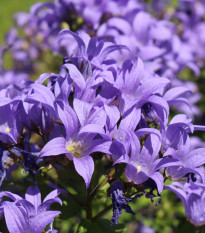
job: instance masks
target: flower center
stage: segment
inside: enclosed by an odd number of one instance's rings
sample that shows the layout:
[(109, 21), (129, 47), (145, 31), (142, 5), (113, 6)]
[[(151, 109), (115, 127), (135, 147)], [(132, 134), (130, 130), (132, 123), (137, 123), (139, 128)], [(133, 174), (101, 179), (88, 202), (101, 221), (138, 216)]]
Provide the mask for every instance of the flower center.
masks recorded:
[(67, 151), (71, 153), (74, 157), (80, 158), (82, 157), (81, 154), (82, 156), (83, 147), (81, 142), (68, 142), (66, 146)]
[(11, 130), (9, 127), (6, 127), (5, 132), (9, 133)]
[(141, 166), (136, 166), (138, 174), (141, 170)]

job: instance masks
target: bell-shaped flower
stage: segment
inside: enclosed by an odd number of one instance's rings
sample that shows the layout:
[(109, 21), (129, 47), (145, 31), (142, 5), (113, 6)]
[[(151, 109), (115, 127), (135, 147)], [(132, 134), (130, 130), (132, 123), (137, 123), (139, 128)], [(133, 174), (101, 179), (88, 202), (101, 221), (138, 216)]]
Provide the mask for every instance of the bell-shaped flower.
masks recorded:
[(179, 114), (174, 116), (167, 127), (161, 127), (161, 134), (163, 135), (162, 140), (163, 151), (165, 152), (169, 147), (173, 148), (178, 149), (181, 143), (184, 144), (185, 144), (189, 136), (188, 137), (189, 132), (193, 132), (194, 131), (194, 127), (192, 123), (190, 122), (192, 121), (191, 119), (187, 119), (186, 115), (182, 114)]
[(183, 202), (187, 218), (192, 224), (196, 226), (200, 226), (205, 224), (205, 211), (204, 207), (205, 203), (205, 184), (191, 181), (189, 183), (175, 182), (174, 182), (170, 185), (165, 186), (165, 189), (167, 189), (175, 193), (182, 201)]
[(11, 144), (13, 143), (17, 143), (18, 135), (19, 137), (19, 132), (20, 130), (18, 126), (16, 116), (15, 118), (15, 113), (12, 108), (11, 104), (7, 104), (3, 106), (0, 106), (0, 113), (1, 111), (0, 118), (0, 140), (5, 143)]
[(98, 95), (106, 96), (104, 94), (108, 89), (111, 96), (107, 96), (107, 98), (114, 99), (120, 110), (123, 115), (130, 111), (135, 107), (139, 112), (136, 116), (140, 116), (141, 110), (145, 104), (149, 103), (152, 110), (159, 120), (161, 122), (166, 124), (169, 112), (169, 107), (167, 103), (161, 96), (161, 94), (166, 86), (170, 84), (169, 80), (165, 78), (157, 77), (150, 75), (149, 78), (144, 78), (144, 65), (141, 59), (139, 58), (133, 62), (130, 60), (126, 60), (123, 64), (121, 69), (116, 71), (113, 76), (113, 79), (106, 77), (102, 77), (104, 78), (101, 83), (97, 84), (102, 88)]
[[(128, 153), (120, 157), (114, 164), (121, 163), (127, 163), (125, 174), (128, 180), (133, 182), (136, 184), (140, 184), (146, 181), (150, 178), (155, 181), (159, 193), (161, 193), (163, 189), (163, 178), (162, 174), (158, 171), (159, 169), (157, 157), (161, 146), (161, 135), (158, 130), (149, 128), (151, 129), (141, 129), (131, 134), (130, 153), (130, 158)], [(138, 137), (145, 134), (150, 134), (146, 139), (142, 148), (140, 152), (140, 143)]]
[[(102, 40), (98, 41), (98, 37), (94, 37), (90, 38), (90, 36), (86, 33), (80, 30), (78, 34), (77, 34), (67, 29), (65, 29), (59, 32), (59, 44), (67, 50), (66, 52), (69, 60), (78, 67), (82, 66), (87, 64), (87, 61), (89, 61), (93, 68), (94, 67), (99, 69), (102, 70), (102, 64), (105, 63), (108, 58), (110, 54), (117, 50), (127, 49), (127, 47), (123, 45), (116, 45), (112, 43), (107, 43)], [(67, 44), (71, 41), (72, 41), (71, 46), (67, 46)]]
[(66, 133), (66, 137), (58, 137), (51, 140), (43, 147), (40, 153), (39, 157), (51, 156), (53, 155), (66, 154), (69, 159), (72, 159), (76, 170), (78, 174), (82, 176), (86, 184), (86, 188), (88, 188), (91, 180), (94, 169), (94, 162), (90, 154), (94, 152), (101, 152), (108, 153), (111, 142), (106, 134), (104, 128), (106, 121), (106, 113), (103, 108), (93, 107), (93, 104), (90, 104), (78, 99), (75, 99), (73, 105), (73, 110), (69, 105), (58, 102), (57, 109), (59, 117), (63, 124), (65, 128)]
[(176, 160), (178, 164), (167, 164), (167, 168), (166, 171), (167, 175), (172, 177), (172, 179), (177, 179), (181, 178), (190, 173), (199, 173), (197, 168), (205, 163), (205, 148), (200, 148), (192, 150), (191, 151), (189, 139), (187, 140), (185, 144), (180, 146), (177, 151), (173, 150), (169, 150), (164, 154), (167, 155), (172, 156), (172, 158)]
[[(4, 215), (7, 227), (10, 233), (41, 233), (44, 228), (50, 223), (53, 222), (54, 218), (62, 212), (58, 211), (53, 211), (49, 210), (51, 204), (56, 203), (56, 202), (62, 205), (62, 200), (57, 196), (63, 191), (59, 190), (55, 190), (48, 194), (41, 203), (41, 194), (37, 186), (30, 186), (27, 190), (25, 194), (25, 199), (16, 194), (10, 192), (4, 191), (0, 192), (0, 203), (1, 201), (0, 210), (0, 215)], [(9, 198), (13, 201), (2, 201), (3, 196)]]

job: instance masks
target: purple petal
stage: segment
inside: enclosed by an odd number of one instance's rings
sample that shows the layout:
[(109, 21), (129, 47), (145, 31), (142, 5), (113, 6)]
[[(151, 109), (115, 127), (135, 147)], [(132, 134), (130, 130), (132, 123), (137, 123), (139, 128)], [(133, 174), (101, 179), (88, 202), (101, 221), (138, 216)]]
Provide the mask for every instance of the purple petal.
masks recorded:
[(67, 192), (65, 190), (61, 189), (57, 189), (52, 191), (44, 198), (43, 202), (47, 201), (48, 200), (53, 199), (57, 197), (59, 197), (57, 196), (61, 193)]
[(172, 88), (165, 93), (163, 97), (165, 99), (163, 100), (169, 101), (177, 98), (178, 97), (187, 93), (191, 93), (191, 92), (188, 88), (184, 87), (176, 87)]
[[(59, 117), (63, 124), (64, 124), (66, 132), (66, 138), (69, 138), (75, 134), (79, 127), (79, 124), (77, 116), (73, 109), (68, 105), (61, 102), (60, 101), (58, 105), (58, 103), (56, 104)], [(59, 105), (61, 104), (65, 105), (62, 107)]]
[(0, 202), (4, 196), (5, 196), (13, 200), (14, 201), (23, 199), (18, 195), (7, 191), (4, 191), (0, 192)]
[(146, 45), (148, 46), (142, 47), (141, 46), (140, 51), (138, 55), (145, 61), (158, 58), (159, 57), (165, 54), (166, 52), (167, 51), (163, 48), (161, 48), (154, 46), (150, 45)]
[(150, 157), (155, 158), (157, 156), (161, 146), (161, 137), (157, 137), (159, 136), (155, 134), (150, 134), (145, 141), (143, 147), (141, 151), (141, 156), (144, 157), (149, 156), (147, 157), (152, 156)]
[(39, 155), (39, 157), (50, 156), (57, 155), (67, 153), (69, 152), (66, 149), (66, 142), (65, 138), (61, 137), (56, 137), (58, 138), (55, 138), (49, 141), (42, 149)]
[(166, 101), (162, 98), (158, 96), (155, 95), (151, 95), (148, 99), (148, 103), (149, 102), (155, 105), (158, 105), (159, 107), (164, 109), (166, 114), (166, 117), (168, 117), (169, 113), (169, 106)]
[(80, 100), (76, 98), (75, 98), (73, 103), (73, 107), (77, 115), (80, 122), (81, 126), (84, 126), (88, 117), (93, 106), (93, 104), (88, 103), (84, 101)]
[(54, 106), (53, 104), (55, 100), (53, 93), (51, 92), (49, 88), (39, 84), (35, 83), (30, 86), (34, 91), (35, 89), (35, 93), (28, 95), (28, 98), (27, 96), (26, 101), (31, 102), (36, 101), (43, 104), (48, 105), (53, 108), (54, 108)]
[(61, 69), (66, 68), (64, 69), (68, 69), (70, 77), (73, 81), (79, 88), (79, 89), (84, 90), (86, 85), (85, 80), (83, 76), (80, 72), (75, 65), (71, 64), (63, 64), (65, 65), (61, 66)]
[(135, 92), (139, 85), (141, 80), (144, 73), (144, 65), (141, 59), (139, 58), (135, 61), (132, 67), (130, 72), (128, 73), (126, 73), (125, 79), (126, 87), (126, 91), (131, 92)]
[(53, 221), (54, 217), (62, 213), (59, 211), (47, 211), (45, 212), (44, 212), (31, 219), (30, 220), (30, 228), (31, 228), (33, 233), (41, 233), (44, 228), (52, 221)]
[(99, 42), (98, 44), (98, 39), (96, 37), (92, 37), (89, 42), (87, 49), (87, 54), (91, 56), (92, 57), (97, 56), (99, 54), (103, 47), (104, 43), (104, 41), (103, 40), (99, 41)]
[(130, 159), (133, 160), (138, 157), (138, 156), (140, 153), (141, 145), (140, 147), (140, 142), (138, 138), (134, 132), (131, 132), (130, 134), (130, 138), (131, 142), (130, 140), (131, 146), (131, 155)]
[(153, 20), (149, 14), (142, 11), (137, 14), (136, 15), (133, 22), (133, 27), (137, 40), (141, 42), (142, 44), (146, 44), (149, 38), (149, 30), (150, 26), (153, 21)]
[(39, 206), (38, 211), (37, 213), (40, 214), (47, 211), (50, 207), (51, 204), (56, 203), (60, 203), (58, 204), (62, 205), (62, 202), (60, 198), (56, 197), (45, 201)]
[(110, 154), (110, 147), (112, 143), (113, 142), (105, 140), (99, 139), (99, 140), (97, 139), (92, 142), (92, 146), (87, 153), (90, 154), (94, 152), (101, 152), (106, 154)]
[(112, 164), (114, 165), (118, 163), (129, 163), (130, 162), (130, 158), (129, 157), (126, 153), (125, 155), (123, 155), (117, 160)]
[(96, 108), (94, 113), (90, 116), (87, 122), (87, 124), (94, 124), (98, 125), (102, 127), (104, 127), (106, 122), (106, 113), (104, 109), (105, 108), (99, 107), (101, 108)]
[(79, 175), (83, 177), (84, 181), (85, 181), (86, 187), (87, 188), (89, 187), (93, 172), (94, 172), (94, 162), (92, 158), (93, 157), (87, 156), (86, 157), (78, 159), (78, 158), (73, 157), (73, 160), (75, 168)]
[(35, 208), (37, 214), (37, 210), (41, 203), (41, 194), (39, 188), (36, 186), (29, 186), (29, 187), (26, 192), (25, 195), (25, 199), (31, 203)]
[(37, 212), (37, 210), (35, 208), (33, 204), (32, 204), (28, 201), (24, 199), (20, 200), (19, 199), (16, 203), (16, 204), (19, 208), (23, 214), (25, 216), (29, 218), (35, 216), (36, 216)]
[(11, 202), (5, 201), (3, 205), (4, 209), (4, 214), (7, 227), (10, 233), (25, 233), (29, 232), (28, 227), (27, 229), (27, 224), (26, 220), (24, 216), (15, 203)]
[(185, 155), (185, 163), (191, 168), (197, 167), (204, 164), (205, 162), (205, 148), (201, 148), (194, 150), (187, 155)]
[(60, 40), (66, 38), (66, 37), (70, 37), (70, 35), (75, 38), (76, 41), (78, 45), (80, 52), (79, 50), (80, 55), (84, 55), (85, 53), (85, 44), (83, 40), (75, 33), (67, 29), (63, 29), (65, 30), (61, 30), (59, 34), (59, 38)]
[(101, 53), (99, 56), (99, 59), (100, 63), (104, 63), (103, 62), (107, 57), (109, 54), (117, 50), (121, 50), (124, 49), (129, 50), (126, 46), (122, 45), (113, 45), (106, 47)]
[(117, 107), (115, 106), (109, 106), (104, 104), (104, 108), (106, 113), (108, 117), (108, 124), (111, 129), (113, 129), (117, 123), (120, 118), (120, 113)]
[(171, 191), (175, 193), (182, 201), (184, 205), (186, 213), (188, 213), (189, 208), (186, 201), (186, 195), (185, 191), (180, 188), (181, 187), (175, 186), (175, 184), (177, 185), (177, 182), (175, 182), (170, 185), (163, 186), (165, 187), (163, 188)]
[(156, 172), (149, 177), (152, 178), (155, 182), (156, 183), (159, 194), (163, 191), (163, 187), (164, 183), (163, 175), (161, 173), (157, 172)]
[(164, 78), (153, 78), (146, 81), (142, 84), (143, 85), (139, 87), (137, 91), (137, 95), (141, 98), (139, 99), (142, 100), (146, 99), (151, 95), (157, 91), (159, 91), (159, 89), (163, 88), (169, 84), (170, 84), (170, 81), (168, 79)]
[(155, 170), (160, 170), (158, 169), (165, 168), (175, 166), (182, 167), (180, 166), (184, 166), (184, 164), (178, 160), (177, 159), (166, 157), (168, 158), (164, 158), (156, 160), (154, 164), (155, 164)]
[(96, 134), (100, 134), (104, 135), (105, 133), (105, 131), (102, 126), (95, 124), (89, 124), (87, 125), (86, 125), (80, 129), (79, 134), (79, 136), (83, 134), (89, 134), (93, 133)]
[(123, 116), (119, 126), (120, 129), (123, 129), (129, 131), (134, 131), (138, 124), (141, 118), (141, 109), (138, 109), (134, 107), (131, 109)]
[(140, 171), (138, 173), (138, 169), (134, 166), (130, 164), (128, 164), (126, 168), (125, 173), (126, 176), (129, 181), (132, 181), (137, 184), (140, 184), (147, 180), (149, 177), (144, 172)]

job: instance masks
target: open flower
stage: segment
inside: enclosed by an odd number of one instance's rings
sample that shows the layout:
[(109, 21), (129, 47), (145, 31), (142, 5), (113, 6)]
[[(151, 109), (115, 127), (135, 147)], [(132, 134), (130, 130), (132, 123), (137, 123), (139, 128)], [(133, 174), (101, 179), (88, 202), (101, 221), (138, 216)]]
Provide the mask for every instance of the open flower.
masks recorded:
[(170, 185), (165, 186), (165, 190), (166, 189), (173, 191), (182, 201), (183, 202), (187, 218), (193, 224), (197, 226), (200, 226), (205, 224), (205, 211), (204, 207), (205, 203), (205, 185), (201, 183), (196, 183), (192, 181), (190, 183), (174, 182)]
[(53, 221), (55, 216), (59, 215), (62, 212), (58, 211), (49, 211), (50, 205), (56, 202), (62, 204), (61, 200), (58, 196), (62, 190), (55, 190), (48, 194), (45, 198), (41, 204), (41, 194), (37, 186), (30, 186), (27, 190), (25, 195), (25, 199), (24, 199), (17, 195), (6, 191), (0, 192), (0, 201), (2, 201), (2, 198), (5, 196), (11, 199), (13, 202), (9, 201), (5, 201), (0, 204), (0, 215), (4, 214), (7, 227), (10, 233), (41, 233), (46, 226)]
[[(65, 127), (66, 133), (66, 137), (58, 137), (51, 140), (43, 147), (40, 153), (39, 157), (51, 156), (53, 155), (66, 154), (69, 159), (73, 160), (74, 165), (76, 170), (80, 176), (82, 176), (86, 184), (86, 188), (88, 188), (91, 180), (94, 169), (94, 162), (90, 154), (94, 152), (101, 152), (108, 153), (111, 142), (106, 138), (104, 127), (106, 120), (106, 114), (103, 108), (92, 109), (92, 104), (84, 103), (86, 102), (76, 99), (74, 101), (74, 110), (68, 105), (61, 106), (59, 105), (57, 106), (59, 117), (61, 120)], [(91, 113), (91, 109), (93, 110)]]

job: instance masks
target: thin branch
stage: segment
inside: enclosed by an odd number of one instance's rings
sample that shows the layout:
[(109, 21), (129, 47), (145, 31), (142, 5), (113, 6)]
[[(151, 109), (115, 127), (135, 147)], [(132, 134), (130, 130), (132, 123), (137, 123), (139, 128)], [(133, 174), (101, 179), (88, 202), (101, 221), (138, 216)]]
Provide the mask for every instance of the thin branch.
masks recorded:
[(110, 176), (111, 178), (113, 176), (115, 172), (115, 168), (113, 168), (107, 176), (102, 182), (100, 182), (102, 183), (97, 186), (96, 186), (95, 190), (94, 188), (90, 194), (89, 194), (91, 199), (93, 199), (96, 194), (98, 191), (99, 190), (106, 184)]

